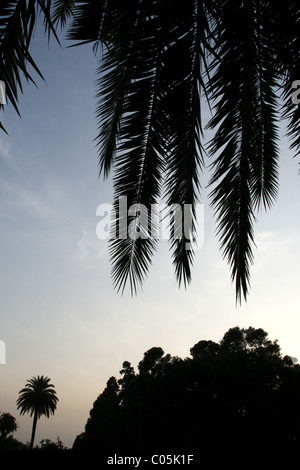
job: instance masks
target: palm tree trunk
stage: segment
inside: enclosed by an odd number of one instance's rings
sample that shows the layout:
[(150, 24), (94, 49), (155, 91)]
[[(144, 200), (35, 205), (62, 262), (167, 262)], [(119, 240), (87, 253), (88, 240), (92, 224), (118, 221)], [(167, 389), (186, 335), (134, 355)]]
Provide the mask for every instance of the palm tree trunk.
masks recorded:
[(37, 423), (38, 416), (36, 411), (34, 414), (34, 416), (32, 430), (31, 441), (30, 446), (30, 450), (34, 449), (33, 448), (33, 446), (35, 435)]

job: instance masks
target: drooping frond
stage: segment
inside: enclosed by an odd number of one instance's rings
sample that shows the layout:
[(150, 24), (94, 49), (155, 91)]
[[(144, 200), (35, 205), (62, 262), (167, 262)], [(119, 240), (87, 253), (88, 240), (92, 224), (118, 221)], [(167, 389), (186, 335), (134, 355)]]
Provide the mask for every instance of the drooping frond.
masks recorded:
[[(125, 107), (126, 97), (129, 92), (129, 87), (131, 83), (135, 78), (136, 61), (141, 60), (140, 57), (133, 58), (134, 51), (137, 45), (137, 30), (140, 19), (137, 9), (138, 1), (132, 1), (130, 6), (123, 11), (109, 12), (106, 13), (105, 27), (102, 30), (104, 41), (108, 41), (104, 54), (100, 59), (100, 63), (98, 71), (99, 78), (97, 82), (97, 101), (96, 116), (99, 123), (99, 133), (96, 139), (99, 151), (99, 165), (100, 173), (107, 177), (112, 167), (117, 146), (117, 143), (120, 137), (120, 126), (122, 117), (125, 111)], [(115, 25), (111, 25), (114, 21)]]
[(122, 291), (128, 282), (133, 293), (139, 289), (148, 270), (160, 235), (161, 214), (156, 211), (157, 204), (165, 199), (170, 214), (170, 248), (179, 285), (190, 283), (194, 255), (193, 243), (197, 221), (197, 205), (201, 188), (200, 176), (203, 165), (201, 95), (214, 102), (213, 114), (208, 127), (215, 133), (208, 148), (212, 160), (211, 199), (218, 221), (218, 233), (224, 255), (231, 267), (232, 278), (235, 282), (237, 301), (247, 297), (250, 281), (250, 266), (253, 262), (254, 226), (257, 211), (262, 207), (266, 209), (272, 205), (278, 193), (278, 88), (283, 94), (283, 117), (288, 119), (288, 134), (296, 156), (300, 151), (300, 106), (292, 100), (293, 85), (300, 80), (299, 40), (300, 12), (297, 0), (248, 0), (240, 3), (235, 0), (163, 0), (133, 0), (129, 2), (122, 0), (43, 0), (5, 1), (0, 5), (0, 52), (1, 62), (0, 79), (6, 83), (8, 99), (17, 111), (18, 91), (22, 91), (21, 75), (32, 81), (29, 67), (41, 74), (28, 50), (38, 12), (42, 12), (48, 34), (53, 30), (53, 24), (65, 25), (68, 19), (73, 18), (67, 36), (77, 44), (92, 43), (95, 54), (100, 52), (98, 74), (96, 116), (98, 123), (98, 134), (95, 138), (99, 153), (99, 173), (105, 177), (114, 169), (114, 206), (110, 247), (113, 282)]
[[(18, 114), (18, 98), (19, 92), (23, 92), (22, 80), (24, 76), (27, 81), (35, 83), (30, 69), (34, 70), (43, 79), (42, 74), (35, 62), (30, 53), (29, 48), (38, 14), (42, 12), (44, 20), (45, 30), (48, 34), (53, 33), (57, 40), (57, 36), (55, 32), (51, 18), (51, 0), (17, 0), (13, 1), (3, 0), (0, 5), (0, 79), (6, 84), (6, 91), (7, 101), (11, 103)], [(2, 130), (4, 128), (0, 123)]]
[(280, 66), (280, 73), (283, 78), (282, 85), (282, 98), (284, 102), (282, 110), (282, 116), (287, 122), (287, 134), (291, 143), (290, 147), (293, 151), (295, 157), (300, 155), (300, 59), (299, 55), (300, 45), (300, 37), (299, 33), (300, 25), (300, 10), (298, 1), (291, 0), (283, 3), (278, 0), (274, 1), (274, 15), (276, 19), (277, 31), (277, 62)]
[(279, 75), (277, 68), (275, 57), (275, 49), (269, 37), (273, 35), (274, 28), (273, 21), (268, 14), (269, 10), (268, 5), (264, 2), (256, 2), (254, 5), (254, 12), (255, 44), (256, 54), (254, 58), (256, 61), (255, 78), (256, 110), (254, 122), (255, 132), (255, 136), (254, 153), (251, 159), (251, 170), (252, 176), (250, 185), (251, 190), (253, 209), (259, 209), (261, 205), (266, 209), (270, 208), (277, 197), (279, 186), (278, 163), (279, 156), (278, 141), (279, 136), (278, 129), (278, 105), (276, 97), (276, 90), (278, 85)]
[[(195, 235), (197, 193), (199, 189), (199, 170), (202, 164), (200, 93), (202, 89), (201, 65), (205, 59), (204, 45), (209, 28), (205, 5), (212, 2), (198, 2), (190, 0), (182, 4), (173, 0), (163, 2), (157, 1), (136, 0), (128, 4), (116, 0), (106, 2), (97, 38), (103, 44), (103, 53), (100, 60), (96, 113), (99, 124), (99, 133), (96, 139), (98, 144), (100, 174), (107, 176), (114, 165), (115, 212), (116, 219), (113, 224), (122, 225), (123, 235), (115, 237), (109, 244), (113, 268), (112, 274), (115, 285), (122, 290), (128, 281), (133, 292), (137, 290), (147, 272), (159, 235), (160, 214), (152, 208), (164, 197), (171, 208), (176, 203), (184, 211), (185, 204), (191, 207), (190, 227), (170, 239), (177, 280), (185, 283), (190, 281), (193, 256), (192, 239)], [(85, 29), (85, 23), (76, 18), (76, 8), (70, 38), (88, 41), (91, 37)], [(127, 208), (135, 208), (125, 217), (119, 214), (119, 200), (126, 197)]]
[(201, 140), (202, 129), (201, 120), (200, 93), (205, 89), (203, 81), (202, 67), (207, 66), (205, 55), (205, 46), (208, 42), (207, 37), (209, 29), (207, 12), (202, 2), (187, 1), (179, 5), (174, 2), (169, 11), (168, 23), (169, 31), (166, 35), (168, 39), (168, 46), (164, 52), (163, 58), (164, 62), (162, 86), (165, 94), (165, 100), (164, 104), (170, 136), (169, 149), (166, 164), (166, 174), (164, 189), (168, 206), (173, 207), (178, 205), (177, 219), (182, 214), (182, 225), (177, 229), (173, 226), (173, 235), (171, 239), (171, 246), (177, 281), (185, 285), (191, 281), (191, 268), (194, 256), (193, 241), (196, 236), (196, 206), (198, 202), (200, 186), (199, 173), (203, 164), (203, 150)]
[(276, 70), (273, 57), (273, 50), (268, 48), (267, 40), (268, 26), (264, 2), (257, 1), (237, 2), (229, 0), (221, 2), (220, 17), (221, 27), (219, 58), (214, 63), (211, 93), (216, 102), (213, 116), (208, 126), (216, 132), (210, 143), (210, 154), (214, 159), (212, 164), (213, 172), (211, 183), (214, 187), (211, 193), (213, 206), (219, 219), (218, 231), (224, 255), (230, 264), (233, 278), (235, 280), (237, 300), (241, 300), (242, 295), (246, 298), (248, 292), (250, 276), (249, 268), (253, 260), (253, 246), (254, 242), (253, 227), (255, 220), (254, 210), (262, 204), (269, 207), (276, 196), (278, 187), (277, 174), (278, 151), (276, 145), (277, 138), (274, 93), (273, 87), (276, 83)]
[[(142, 11), (138, 11), (132, 29), (132, 38), (125, 51), (119, 50), (124, 59), (122, 71), (118, 61), (116, 74), (124, 72), (123, 83), (119, 89), (124, 96), (122, 102), (122, 97), (113, 104), (121, 106), (111, 113), (110, 130), (110, 136), (112, 127), (117, 126), (118, 147), (114, 155), (115, 172), (114, 176), (115, 206), (119, 203), (120, 198), (126, 198), (127, 208), (124, 236), (119, 237), (111, 241), (110, 250), (113, 267), (112, 275), (115, 285), (119, 288), (124, 288), (128, 280), (133, 293), (141, 286), (145, 274), (148, 270), (152, 255), (157, 245), (157, 238), (151, 235), (151, 229), (156, 222), (151, 207), (158, 202), (161, 190), (161, 179), (163, 168), (162, 151), (164, 147), (164, 132), (162, 111), (160, 107), (160, 97), (159, 76), (161, 64), (161, 44), (157, 37), (160, 33), (160, 18), (151, 5), (151, 10), (147, 13), (146, 6)], [(124, 223), (124, 215), (117, 212), (117, 226)], [(107, 155), (104, 154), (104, 160), (107, 167)], [(123, 50), (122, 41), (118, 42)], [(155, 7), (160, 8), (160, 1)]]

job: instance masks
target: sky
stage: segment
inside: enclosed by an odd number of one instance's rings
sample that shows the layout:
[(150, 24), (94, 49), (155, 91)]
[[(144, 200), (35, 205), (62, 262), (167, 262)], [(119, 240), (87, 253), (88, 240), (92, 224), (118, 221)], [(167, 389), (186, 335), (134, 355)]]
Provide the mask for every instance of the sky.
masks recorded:
[(300, 220), (299, 215), (300, 177), (298, 173), (298, 162), (289, 150), (283, 127), (280, 145), (280, 192), (274, 207), (268, 212), (259, 214), (255, 230), (254, 264), (251, 270), (251, 288), (247, 302), (236, 306), (234, 286), (231, 282), (229, 268), (220, 251), (215, 231), (216, 225), (205, 187), (209, 173), (204, 169), (201, 199), (204, 209), (203, 231), (204, 239), (202, 248), (197, 251), (191, 285), (185, 290), (177, 286), (167, 242), (162, 240), (141, 293), (133, 298), (128, 291), (121, 297), (112, 286), (107, 241), (97, 238), (96, 228), (100, 218), (96, 214), (98, 205), (112, 202), (112, 181), (99, 178), (97, 151), (94, 140), (97, 134), (97, 123), (95, 118), (96, 70), (99, 65), (90, 46), (67, 48), (68, 43), (63, 40), (61, 48), (53, 38), (48, 45), (41, 26), (37, 27), (31, 53), (45, 77), (45, 82), (35, 75), (37, 86), (24, 83), (24, 94), (19, 97), (20, 118), (8, 103), (0, 118), (10, 136), (0, 133), (0, 338), (6, 346), (6, 364), (0, 364), (0, 412), (10, 412), (17, 420), (18, 429), (14, 437), (25, 443), (30, 440), (32, 417), (20, 415), (15, 405), (19, 392), (30, 378), (39, 375), (49, 376), (60, 399), (55, 414), (49, 418), (42, 417), (38, 423), (35, 443), (39, 444), (42, 439), (56, 440), (58, 435), (66, 447), (71, 447), (77, 435), (83, 431), (94, 401), (103, 390), (109, 377), (118, 376), (125, 359), (136, 368), (145, 351), (154, 346), (161, 346), (166, 353), (183, 358), (189, 356), (190, 348), (200, 340), (220, 341), (227, 330), (235, 326), (263, 328), (271, 340), (278, 340), (282, 353), (300, 359), (299, 275), (300, 255)]

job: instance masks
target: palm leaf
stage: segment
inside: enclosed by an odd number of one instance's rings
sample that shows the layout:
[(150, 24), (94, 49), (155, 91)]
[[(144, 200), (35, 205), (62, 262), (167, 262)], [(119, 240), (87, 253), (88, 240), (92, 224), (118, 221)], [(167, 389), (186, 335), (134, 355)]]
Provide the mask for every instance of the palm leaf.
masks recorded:
[[(161, 190), (161, 176), (163, 169), (163, 162), (161, 152), (164, 145), (163, 129), (161, 125), (162, 117), (160, 107), (160, 100), (158, 83), (161, 64), (160, 55), (160, 44), (154, 35), (160, 32), (159, 15), (148, 15), (146, 6), (142, 13), (138, 12), (133, 30), (131, 43), (126, 52), (121, 41), (121, 54), (126, 53), (124, 81), (127, 87), (121, 87), (121, 99), (124, 92), (122, 115), (120, 120), (120, 114), (112, 113), (111, 125), (114, 126), (117, 118), (119, 131), (118, 137), (120, 142), (114, 158), (115, 164), (114, 186), (115, 192), (115, 205), (121, 198), (126, 197), (128, 209), (133, 208), (132, 214), (128, 214), (126, 228), (127, 238), (122, 236), (112, 241), (110, 247), (111, 258), (113, 263), (112, 277), (115, 285), (123, 290), (128, 280), (132, 292), (136, 292), (141, 285), (150, 263), (153, 252), (157, 244), (157, 239), (150, 234), (150, 228), (155, 222), (151, 209), (152, 205), (158, 202)], [(123, 214), (118, 214), (117, 222), (119, 226), (123, 223)], [(153, 3), (149, 13), (155, 12)], [(139, 220), (146, 215), (143, 223)], [(156, 8), (160, 6), (158, 1)]]
[(7, 99), (13, 106), (16, 112), (20, 115), (18, 107), (18, 94), (23, 92), (22, 82), (22, 78), (35, 84), (33, 77), (29, 70), (32, 69), (43, 79), (42, 74), (31, 55), (29, 51), (29, 48), (37, 18), (37, 14), (41, 12), (44, 17), (45, 32), (47, 31), (49, 37), (52, 32), (58, 41), (51, 19), (51, 0), (32, 0), (24, 1), (20, 0), (10, 1), (5, 0), (1, 2), (0, 11), (0, 59), (1, 63), (0, 74), (0, 79), (4, 81), (6, 88)]
[(67, 33), (67, 38), (73, 41), (80, 41), (74, 45), (90, 43), (93, 42), (97, 44), (100, 39), (103, 39), (101, 34), (104, 23), (106, 17), (106, 13), (109, 13), (112, 1), (110, 0), (85, 0), (75, 3), (72, 9), (72, 21)]
[[(181, 229), (171, 237), (171, 247), (175, 272), (179, 285), (183, 282), (184, 286), (191, 281), (191, 268), (193, 261), (194, 253), (192, 240), (196, 237), (196, 205), (199, 200), (200, 181), (199, 174), (204, 163), (203, 158), (201, 117), (200, 94), (205, 88), (203, 80), (202, 67), (207, 68), (205, 56), (205, 47), (208, 43), (207, 36), (209, 32), (209, 27), (206, 13), (201, 2), (186, 2), (176, 8), (175, 2), (171, 2), (166, 26), (168, 45), (163, 56), (164, 65), (162, 87), (165, 92), (165, 100), (164, 104), (167, 116), (167, 124), (170, 136), (169, 149), (166, 165), (165, 192), (167, 203), (170, 207), (178, 205), (182, 213), (182, 222)], [(189, 213), (188, 217), (184, 217), (185, 208)], [(174, 232), (174, 223), (171, 227)]]
[[(178, 284), (190, 282), (194, 251), (186, 249), (186, 244), (194, 236), (196, 224), (196, 206), (201, 188), (200, 173), (204, 163), (203, 156), (200, 97), (201, 93), (214, 103), (213, 114), (208, 126), (215, 133), (208, 148), (212, 160), (211, 199), (218, 222), (217, 230), (224, 255), (231, 267), (232, 280), (236, 282), (236, 299), (247, 298), (250, 282), (250, 266), (253, 262), (254, 226), (257, 210), (270, 208), (278, 194), (278, 127), (276, 87), (283, 87), (284, 107), (283, 115), (289, 119), (289, 134), (292, 140), (291, 146), (299, 153), (299, 108), (295, 111), (290, 98), (292, 80), (299, 80), (299, 8), (295, 0), (280, 1), (250, 0), (241, 3), (234, 0), (211, 0), (178, 2), (174, 0), (156, 1), (137, 0), (127, 3), (120, 0), (75, 2), (73, 20), (68, 38), (84, 43), (93, 42), (95, 53), (102, 46), (98, 71), (96, 115), (99, 129), (96, 139), (99, 152), (99, 170), (106, 177), (114, 166), (114, 216), (111, 227), (120, 229), (119, 236), (110, 241), (110, 251), (113, 267), (113, 280), (118, 289), (123, 289), (128, 281), (133, 292), (137, 290), (148, 270), (158, 240), (149, 237), (149, 226), (156, 226), (158, 218), (148, 219), (148, 224), (140, 224), (143, 213), (151, 216), (150, 207), (164, 197), (169, 207), (188, 207), (190, 211), (190, 225), (185, 233), (173, 221), (170, 225), (171, 232), (170, 243)], [(119, 204), (126, 196), (127, 208), (133, 205), (135, 210), (128, 216), (119, 211)], [(128, 230), (133, 227), (136, 237), (128, 237)]]
[(73, 12), (75, 5), (75, 0), (55, 0), (53, 4), (53, 8), (51, 12), (51, 18), (54, 25), (56, 24), (60, 24), (62, 28), (66, 25), (67, 21), (73, 16)]
[[(129, 7), (124, 11), (106, 13), (105, 26), (102, 27), (103, 40), (107, 42), (106, 33), (108, 29), (109, 42), (100, 61), (101, 63), (98, 70), (99, 78), (97, 81), (97, 99), (96, 116), (99, 123), (99, 133), (96, 139), (99, 152), (99, 164), (100, 172), (107, 178), (112, 166), (117, 144), (120, 134), (120, 126), (125, 107), (125, 98), (128, 94), (131, 81), (134, 80), (133, 76), (134, 58), (130, 55), (134, 54), (136, 27), (137, 2), (131, 2), (131, 8)], [(111, 24), (117, 23), (115, 27)]]
[(254, 242), (253, 227), (255, 220), (254, 210), (262, 203), (268, 208), (276, 196), (278, 187), (277, 176), (277, 164), (278, 154), (276, 143), (275, 101), (273, 88), (276, 83), (276, 72), (272, 49), (268, 50), (263, 22), (266, 18), (265, 2), (245, 2), (238, 4), (232, 1), (222, 1), (220, 20), (222, 25), (220, 56), (213, 64), (212, 90), (216, 102), (214, 115), (208, 126), (216, 132), (210, 143), (210, 153), (214, 160), (212, 164), (213, 174), (210, 184), (215, 186), (211, 193), (212, 201), (219, 222), (218, 232), (224, 254), (231, 266), (233, 280), (235, 280), (237, 300), (241, 301), (241, 296), (247, 297), (250, 279), (250, 266), (253, 261), (253, 246)]
[(282, 97), (283, 101), (282, 114), (283, 119), (286, 119), (288, 123), (287, 128), (287, 135), (291, 142), (290, 148), (294, 151), (294, 157), (298, 156), (300, 152), (300, 109), (299, 104), (293, 102), (293, 94), (296, 90), (293, 87), (293, 83), (300, 80), (300, 60), (299, 56), (300, 44), (299, 27), (300, 29), (300, 9), (297, 1), (290, 0), (285, 4), (276, 0), (274, 7), (274, 14), (277, 21), (277, 34), (278, 38), (277, 53), (278, 58), (277, 63), (280, 64), (280, 71), (282, 78)]
[[(192, 220), (190, 230), (194, 236), (195, 226), (195, 206), (197, 199), (196, 193), (199, 188), (199, 167), (202, 163), (200, 98), (201, 78), (201, 60), (205, 65), (203, 43), (209, 26), (204, 11), (196, 2), (190, 0), (183, 5), (171, 0), (165, 2), (138, 0), (125, 4), (115, 0), (106, 2), (93, 34), (89, 34), (87, 8), (76, 15), (71, 30), (70, 38), (83, 41), (100, 40), (105, 49), (100, 62), (97, 98), (98, 102), (96, 113), (99, 124), (99, 133), (96, 139), (99, 150), (99, 161), (100, 173), (106, 177), (114, 164), (115, 213), (117, 218), (112, 225), (122, 225), (123, 220), (118, 211), (118, 201), (126, 196), (128, 208), (134, 205), (137, 210), (142, 206), (148, 215), (148, 227), (141, 227), (138, 214), (127, 217), (125, 235), (111, 241), (110, 250), (113, 267), (112, 277), (116, 286), (123, 289), (128, 280), (134, 292), (140, 286), (147, 271), (158, 240), (150, 236), (149, 226), (158, 230), (159, 216), (152, 214), (151, 207), (159, 202), (161, 197), (165, 197), (168, 204), (190, 205), (192, 209)], [(193, 251), (185, 247), (190, 240), (190, 233), (170, 238), (178, 282), (189, 282)], [(136, 224), (136, 238), (128, 237), (128, 230)], [(79, 17), (85, 15), (82, 22)], [(164, 181), (166, 190), (163, 192)]]

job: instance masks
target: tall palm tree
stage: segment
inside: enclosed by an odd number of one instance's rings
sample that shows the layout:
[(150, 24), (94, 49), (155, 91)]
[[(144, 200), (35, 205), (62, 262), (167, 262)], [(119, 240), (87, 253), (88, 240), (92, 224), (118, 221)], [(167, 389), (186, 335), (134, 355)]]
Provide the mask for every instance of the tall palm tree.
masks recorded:
[[(249, 0), (245, 1), (231, 0), (131, 0), (56, 0), (52, 5), (51, 26), (72, 21), (66, 36), (77, 44), (91, 43), (99, 61), (96, 111), (99, 128), (97, 138), (100, 174), (106, 177), (114, 167), (115, 213), (119, 236), (110, 240), (113, 283), (121, 291), (129, 283), (134, 293), (139, 289), (150, 266), (158, 240), (148, 234), (148, 227), (158, 225), (158, 219), (149, 209), (163, 198), (169, 206), (191, 207), (189, 230), (169, 238), (178, 283), (189, 284), (195, 252), (192, 245), (186, 245), (195, 234), (197, 221), (196, 205), (201, 199), (201, 173), (208, 159), (212, 175), (209, 183), (211, 202), (218, 222), (217, 231), (222, 252), (230, 265), (238, 302), (247, 297), (250, 284), (250, 267), (253, 262), (254, 228), (258, 211), (269, 209), (276, 199), (279, 185), (279, 142), (278, 121), (285, 118), (292, 149), (298, 156), (300, 148), (300, 108), (293, 103), (291, 96), (294, 82), (300, 79), (300, 10), (297, 0)], [(119, 210), (119, 199), (127, 197), (127, 207), (147, 208), (149, 226), (140, 225), (140, 214), (137, 210), (125, 218)], [(202, 98), (206, 101), (212, 112), (207, 128), (214, 134), (206, 148), (203, 138), (204, 132)], [(127, 236), (132, 226), (134, 236)]]
[(0, 414), (0, 428), (1, 438), (5, 439), (8, 435), (16, 431), (17, 429), (17, 425), (15, 417), (14, 417), (8, 412), (4, 412)]
[(30, 413), (30, 416), (33, 416), (33, 423), (30, 447), (32, 450), (34, 441), (37, 423), (37, 420), (43, 415), (49, 418), (50, 414), (54, 414), (57, 406), (58, 398), (53, 384), (50, 383), (50, 378), (42, 376), (38, 376), (32, 378), (27, 381), (25, 387), (19, 393), (19, 397), (17, 401), (17, 409), (20, 409), (20, 414)]

